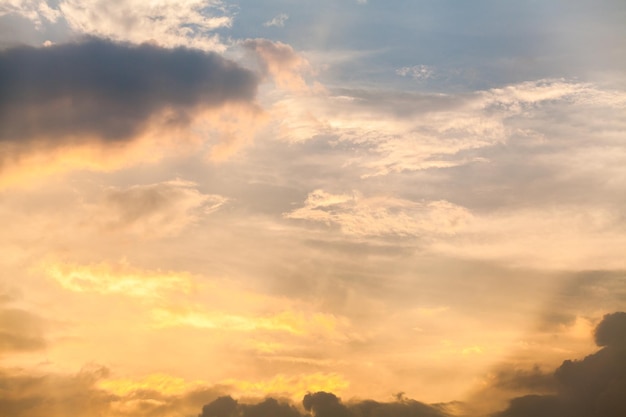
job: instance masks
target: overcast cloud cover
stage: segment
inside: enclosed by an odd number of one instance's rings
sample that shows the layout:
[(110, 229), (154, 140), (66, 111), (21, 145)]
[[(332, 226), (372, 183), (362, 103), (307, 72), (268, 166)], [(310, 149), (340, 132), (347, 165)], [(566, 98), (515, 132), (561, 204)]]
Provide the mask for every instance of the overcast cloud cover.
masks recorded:
[(12, 416), (39, 416), (362, 417), (474, 417), (623, 416), (626, 373), (626, 46), (626, 4), (621, 1), (406, 1), (158, 0), (0, 0), (0, 409)]

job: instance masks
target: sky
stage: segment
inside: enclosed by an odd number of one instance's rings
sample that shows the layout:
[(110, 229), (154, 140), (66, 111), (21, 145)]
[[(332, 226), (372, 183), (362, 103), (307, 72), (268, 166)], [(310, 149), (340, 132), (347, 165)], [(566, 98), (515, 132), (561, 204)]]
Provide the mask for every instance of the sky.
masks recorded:
[(0, 409), (15, 417), (268, 417), (546, 417), (556, 415), (618, 417), (626, 414), (626, 257), (626, 3), (619, 0), (547, 0), (543, 1), (455, 0), (0, 0)]

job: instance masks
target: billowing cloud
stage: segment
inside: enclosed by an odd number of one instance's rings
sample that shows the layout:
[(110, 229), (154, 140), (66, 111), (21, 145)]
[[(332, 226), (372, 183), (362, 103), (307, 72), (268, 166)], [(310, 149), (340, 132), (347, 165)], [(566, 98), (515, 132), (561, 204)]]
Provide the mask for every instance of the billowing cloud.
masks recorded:
[(595, 335), (598, 345), (603, 346), (601, 350), (581, 360), (566, 360), (556, 371), (554, 375), (557, 383), (557, 393), (553, 395), (544, 395), (534, 394), (513, 399), (507, 409), (497, 414), (497, 417), (543, 417), (565, 415), (575, 417), (592, 416), (615, 417), (623, 416), (626, 412), (626, 401), (623, 394), (626, 390), (626, 324), (626, 313), (618, 312), (606, 315), (597, 327)]

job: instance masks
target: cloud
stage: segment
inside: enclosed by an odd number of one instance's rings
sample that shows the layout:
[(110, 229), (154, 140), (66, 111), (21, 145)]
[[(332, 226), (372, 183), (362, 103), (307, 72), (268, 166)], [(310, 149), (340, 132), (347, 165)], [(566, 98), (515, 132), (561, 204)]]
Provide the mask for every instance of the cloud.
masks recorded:
[[(277, 136), (293, 144), (321, 137), (329, 137), (332, 141), (352, 146), (353, 152), (344, 161), (346, 166), (363, 172), (362, 177), (368, 177), (494, 162), (511, 146), (519, 147), (520, 151), (531, 152), (532, 162), (552, 168), (576, 166), (575, 173), (590, 166), (599, 157), (610, 162), (605, 168), (614, 177), (619, 175), (617, 160), (623, 161), (622, 153), (616, 142), (625, 126), (621, 116), (626, 105), (626, 96), (623, 91), (605, 90), (594, 85), (558, 79), (525, 82), (476, 92), (437, 94), (398, 92), (393, 93), (368, 89), (339, 89), (289, 96), (276, 101), (272, 109)], [(577, 120), (576, 129), (572, 125), (572, 120)], [(511, 177), (507, 171), (502, 178)], [(594, 118), (584, 117), (594, 113)], [(502, 169), (512, 169), (509, 164)]]
[(293, 336), (332, 339), (338, 340), (346, 338), (342, 331), (347, 325), (346, 320), (333, 315), (320, 313), (306, 314), (301, 312), (285, 311), (273, 314), (247, 316), (207, 310), (200, 308), (180, 306), (176, 308), (154, 310), (153, 315), (156, 325), (163, 327), (180, 326), (188, 326), (209, 329), (217, 329), (229, 332), (235, 331), (256, 332), (283, 332)]
[(157, 384), (137, 386), (130, 390), (118, 390), (110, 379), (112, 373), (109, 369), (96, 365), (89, 365), (75, 374), (62, 374), (6, 370), (0, 369), (0, 384), (3, 394), (0, 398), (0, 408), (3, 412), (15, 417), (63, 417), (76, 414), (79, 410), (81, 416), (88, 417), (112, 416), (127, 417), (165, 417), (175, 415), (195, 415), (200, 407), (220, 395), (220, 387), (196, 386), (180, 391), (170, 392)]
[(292, 47), (284, 43), (276, 41), (276, 42), (265, 39), (249, 39), (242, 42), (243, 47), (255, 53), (263, 71), (267, 75), (272, 77), (277, 87), (286, 90), (296, 92), (302, 92), (310, 90), (302, 75), (311, 71), (309, 62), (304, 58), (295, 52)]
[(38, 316), (23, 309), (10, 307), (0, 303), (0, 358), (3, 354), (10, 353), (23, 352), (40, 350), (46, 346), (46, 342), (43, 336), (43, 328), (44, 320)]
[(322, 190), (315, 190), (309, 194), (303, 207), (285, 214), (285, 218), (305, 220), (339, 226), (343, 233), (357, 237), (376, 236), (418, 236), (426, 234), (453, 234), (473, 219), (471, 213), (464, 208), (445, 201), (417, 202), (391, 197), (364, 197), (356, 193), (351, 195), (345, 194), (332, 194)]
[(203, 406), (202, 411), (199, 417), (237, 417), (237, 412), (238, 402), (229, 396), (223, 396), (216, 399), (212, 402), (208, 404)]
[(84, 265), (55, 262), (49, 262), (41, 266), (46, 274), (64, 288), (70, 291), (83, 293), (88, 292), (106, 295), (117, 294), (149, 300), (164, 298), (171, 294), (180, 292), (189, 293), (193, 286), (193, 279), (189, 274), (180, 272), (156, 271), (147, 271), (134, 268), (125, 263), (113, 264), (104, 263)]
[(611, 314), (607, 314), (596, 328), (596, 342), (603, 348), (581, 360), (566, 360), (554, 373), (557, 385), (557, 393), (553, 395), (529, 395), (513, 399), (506, 410), (496, 414), (497, 417), (542, 417), (567, 415), (573, 417), (593, 416), (612, 417), (623, 416), (626, 412), (626, 401), (623, 395), (626, 390), (626, 348), (626, 313), (619, 312)]
[(232, 15), (228, 7), (219, 0), (187, 0), (183, 2), (171, 0), (162, 0), (151, 2), (140, 0), (118, 0), (113, 7), (107, 0), (63, 0), (55, 2), (49, 2), (41, 0), (9, 0), (7, 4), (0, 5), (0, 16), (4, 14), (16, 14), (31, 20), (37, 28), (41, 28), (44, 22), (64, 21), (74, 33), (106, 38), (118, 41), (130, 42), (138, 44), (148, 42), (167, 47), (185, 46), (199, 49), (223, 51), (226, 47), (222, 44), (215, 30), (232, 26)]
[(183, 229), (196, 222), (203, 216), (218, 210), (227, 200), (224, 196), (204, 194), (197, 190), (196, 183), (178, 180), (145, 185), (138, 185), (126, 188), (120, 188), (112, 187), (105, 190), (102, 204), (94, 210), (97, 216), (96, 221), (100, 223), (104, 231), (122, 231), (139, 236), (152, 237), (172, 236), (180, 233)]
[[(314, 417), (444, 417), (448, 415), (441, 406), (432, 406), (400, 396), (396, 402), (383, 403), (370, 400), (349, 402), (345, 404), (333, 392), (318, 391), (306, 393), (302, 400), (302, 407)], [(302, 415), (294, 406), (286, 402), (281, 402), (271, 397), (255, 404), (242, 404), (228, 395), (217, 399), (203, 407), (202, 414), (198, 417), (259, 417), (273, 415), (280, 417), (301, 417)]]
[(595, 340), (597, 345), (602, 347), (621, 348), (626, 348), (626, 312), (617, 312), (615, 313), (606, 315), (601, 322), (596, 328), (594, 335), (595, 335)]
[(325, 392), (321, 392), (311, 393), (304, 396), (302, 403), (305, 410), (312, 412), (313, 416), (318, 417), (350, 417), (351, 414), (346, 406), (342, 404), (339, 398), (332, 393)]
[(267, 27), (273, 27), (271, 26), (278, 27), (284, 27), (286, 21), (289, 17), (286, 13), (281, 13), (276, 16), (272, 19), (264, 23), (263, 25)]
[(0, 88), (3, 93), (0, 103), (2, 111), (0, 138), (1, 143), (22, 143), (44, 138), (52, 142), (67, 140), (80, 141), (93, 137), (112, 143), (130, 140), (142, 130), (150, 118), (160, 115), (165, 116), (164, 125), (187, 125), (195, 110), (204, 107), (218, 107), (229, 102), (253, 100), (256, 90), (256, 79), (253, 74), (216, 54), (182, 48), (166, 49), (146, 44), (133, 46), (93, 39), (82, 43), (72, 43), (41, 48), (21, 47), (0, 52), (0, 67), (2, 74)]
[(36, 28), (40, 28), (44, 21), (52, 22), (56, 22), (62, 14), (58, 9), (51, 8), (46, 0), (5, 0), (0, 6), (0, 17), (9, 14), (16, 14), (30, 20), (34, 23)]
[(403, 67), (396, 70), (396, 74), (404, 77), (409, 76), (415, 79), (427, 79), (432, 78), (434, 74), (434, 70), (432, 67), (424, 65), (416, 65), (411, 67)]
[(225, 384), (232, 388), (233, 392), (245, 397), (261, 397), (272, 395), (289, 398), (293, 401), (299, 401), (308, 393), (318, 391), (341, 391), (346, 389), (350, 385), (343, 375), (333, 372), (315, 372), (310, 373), (291, 375), (279, 374), (268, 380), (254, 381), (232, 379), (224, 381)]
[[(66, 165), (85, 164), (84, 157), (88, 155), (96, 167), (108, 155), (125, 152), (143, 136), (152, 136), (151, 145), (174, 138), (182, 143), (191, 136), (188, 129), (192, 122), (206, 113), (217, 113), (226, 107), (232, 114), (235, 106), (252, 107), (257, 87), (257, 77), (251, 72), (216, 54), (183, 48), (167, 49), (147, 44), (135, 46), (94, 39), (82, 42), (56, 45), (42, 48), (20, 47), (0, 52), (0, 147), (3, 157), (0, 161), (0, 169), (4, 170), (30, 162), (33, 170), (40, 170), (36, 166), (50, 164), (55, 157), (64, 158)], [(143, 149), (143, 155), (160, 153)], [(212, 127), (219, 129), (219, 122)]]

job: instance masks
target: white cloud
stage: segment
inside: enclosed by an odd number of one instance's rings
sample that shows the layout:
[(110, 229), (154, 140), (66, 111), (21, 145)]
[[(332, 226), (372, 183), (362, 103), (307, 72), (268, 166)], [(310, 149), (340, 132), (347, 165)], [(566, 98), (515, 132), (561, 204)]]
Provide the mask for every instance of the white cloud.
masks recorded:
[[(533, 140), (541, 141), (548, 137), (553, 141), (567, 140), (571, 143), (573, 133), (575, 138), (589, 138), (610, 135), (614, 143), (623, 125), (621, 114), (626, 106), (626, 94), (618, 91), (604, 91), (591, 85), (560, 80), (540, 80), (466, 94), (435, 94), (403, 93), (387, 94), (375, 91), (355, 90), (332, 94), (319, 89), (314, 92), (288, 96), (276, 101), (272, 109), (278, 137), (291, 142), (302, 142), (324, 134), (340, 141), (354, 144), (361, 152), (346, 162), (368, 169), (365, 176), (385, 175), (391, 173), (457, 166), (487, 159), (471, 157), (465, 151), (476, 150), (510, 142), (515, 137), (526, 137), (529, 147)], [(572, 125), (565, 121), (575, 114), (579, 115), (577, 132), (568, 132)], [(593, 118), (584, 118), (590, 114), (598, 114)]]
[(268, 21), (266, 21), (263, 25), (267, 27), (273, 27), (271, 26), (278, 27), (284, 27), (286, 21), (289, 17), (288, 15), (284, 13), (280, 13), (280, 14), (276, 16), (272, 19)]
[(411, 67), (403, 67), (396, 70), (396, 74), (405, 77), (409, 76), (415, 79), (428, 79), (433, 77), (435, 72), (434, 68), (429, 66), (423, 65), (416, 65)]
[(113, 2), (106, 0), (62, 0), (56, 6), (42, 0), (10, 0), (0, 6), (0, 16), (11, 13), (20, 15), (30, 20), (38, 27), (45, 21), (54, 22), (62, 18), (74, 32), (121, 41), (136, 43), (152, 42), (165, 47), (185, 46), (208, 50), (223, 51), (225, 47), (214, 30), (232, 25), (232, 17), (227, 6), (219, 0), (156, 0), (152, 1), (136, 0), (121, 0)]
[(51, 8), (46, 0), (6, 0), (0, 4), (0, 16), (11, 14), (16, 14), (30, 20), (34, 23), (36, 28), (38, 28), (42, 25), (43, 21), (56, 22), (61, 15), (59, 10)]
[[(147, 2), (142, 0), (125, 0), (112, 3), (106, 0), (63, 0), (58, 7), (71, 28), (77, 32), (136, 43), (151, 42), (170, 47), (183, 45), (208, 50), (223, 50), (224, 46), (220, 42), (218, 36), (211, 31), (222, 27), (229, 27), (232, 23), (232, 17), (224, 14), (221, 2), (212, 0), (160, 0)], [(212, 15), (216, 11), (219, 15)]]

